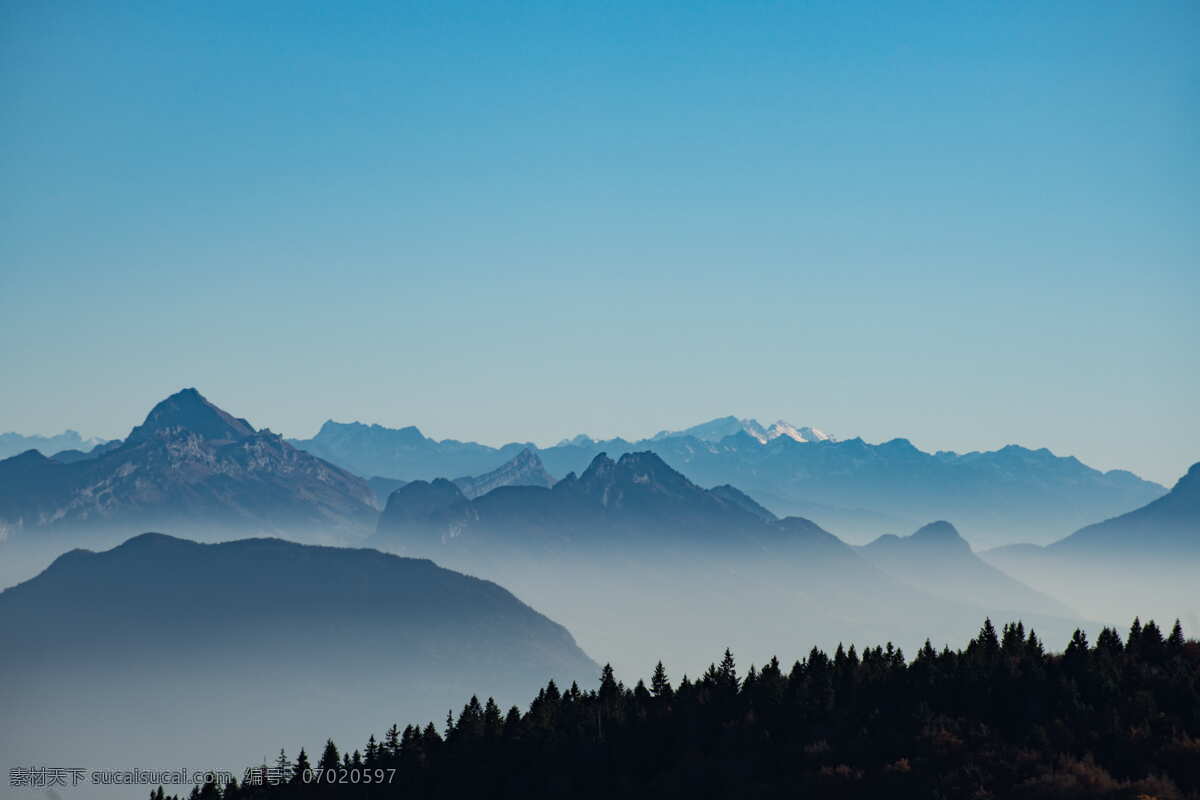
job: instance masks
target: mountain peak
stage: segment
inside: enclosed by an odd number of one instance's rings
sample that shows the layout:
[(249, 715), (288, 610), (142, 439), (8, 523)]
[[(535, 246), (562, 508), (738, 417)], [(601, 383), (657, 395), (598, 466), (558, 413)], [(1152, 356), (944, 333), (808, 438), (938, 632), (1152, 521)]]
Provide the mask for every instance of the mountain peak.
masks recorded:
[(1196, 491), (1200, 490), (1200, 461), (1190, 467), (1183, 477), (1182, 476), (1173, 488), (1173, 492), (1181, 489), (1188, 491)]
[(161, 401), (151, 410), (143, 424), (133, 428), (126, 442), (132, 443), (148, 439), (159, 431), (171, 428), (182, 428), (211, 440), (240, 440), (255, 434), (255, 429), (244, 419), (234, 417), (207, 400), (194, 388), (185, 388)]
[(782, 437), (803, 443), (807, 442), (836, 441), (834, 437), (810, 426), (795, 426), (781, 419), (767, 427), (754, 418), (740, 418), (729, 415), (721, 417), (678, 431), (662, 430), (650, 440), (655, 441), (676, 437), (692, 437), (702, 441), (719, 442), (731, 436), (746, 435), (763, 444)]
[(931, 542), (936, 541), (946, 542), (951, 541), (961, 541), (962, 537), (952, 524), (942, 519), (923, 526), (910, 536), (915, 540), (922, 540)]
[(453, 482), (467, 498), (472, 499), (504, 486), (539, 486), (545, 488), (553, 487), (555, 482), (552, 476), (546, 471), (538, 454), (531, 447), (525, 447), (514, 457), (499, 467), (483, 475), (457, 478)]

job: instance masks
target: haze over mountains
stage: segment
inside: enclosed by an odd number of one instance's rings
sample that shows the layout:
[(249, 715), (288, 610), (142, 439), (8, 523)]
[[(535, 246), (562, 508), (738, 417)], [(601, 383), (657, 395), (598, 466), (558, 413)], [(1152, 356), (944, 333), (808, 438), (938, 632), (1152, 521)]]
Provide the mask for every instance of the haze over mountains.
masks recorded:
[(980, 554), (988, 561), (1012, 575), (1039, 586), (1053, 586), (1056, 595), (1075, 606), (1108, 616), (1133, 610), (1147, 617), (1175, 615), (1200, 628), (1200, 591), (1196, 577), (1200, 572), (1200, 463), (1192, 465), (1167, 494), (1142, 507), (1083, 528), (1047, 546), (1024, 543), (994, 548)]
[[(923, 452), (902, 438), (874, 445), (857, 438), (841, 441), (817, 430), (778, 423), (767, 429), (755, 421), (726, 417), (677, 432), (662, 432), (650, 439), (634, 442), (618, 439), (598, 441), (582, 435), (537, 452), (549, 474), (581, 473), (601, 451), (615, 458), (627, 452), (654, 450), (666, 463), (703, 485), (733, 484), (776, 513), (809, 517), (851, 541), (868, 542), (887, 530), (914, 529), (933, 519), (951, 519), (968, 540), (984, 546), (1023, 541), (1049, 542), (1078, 527), (1140, 506), (1164, 494), (1166, 488), (1122, 470), (1096, 471), (1072, 457), (1060, 457), (1043, 448), (1034, 450), (1013, 444), (991, 452)], [(328, 422), (312, 440), (290, 440), (293, 444), (359, 474), (409, 480), (482, 473), (496, 468), (532, 445), (515, 443), (494, 449), (477, 443), (430, 439), (414, 427), (399, 429)]]
[(958, 536), (930, 547), (930, 583), (952, 592), (952, 579), (942, 573), (964, 564), (992, 580), (992, 594), (960, 593), (951, 601), (912, 582), (907, 561), (898, 559), (900, 578), (893, 574), (891, 553), (868, 559), (816, 524), (801, 518), (780, 519), (733, 486), (702, 489), (649, 451), (623, 454), (618, 460), (599, 454), (581, 475), (569, 474), (552, 487), (504, 486), (471, 500), (448, 480), (413, 481), (392, 493), (370, 544), (404, 554), (421, 556), (501, 582), (539, 606), (550, 604), (586, 647), (627, 668), (637, 668), (637, 654), (654, 650), (694, 671), (714, 635), (746, 652), (763, 648), (768, 641), (822, 641), (849, 633), (863, 641), (885, 629), (892, 640), (913, 648), (931, 627), (940, 633), (971, 629), (981, 616), (1022, 616), (1041, 631), (1069, 634), (1075, 613), (979, 561)]
[(500, 586), (446, 570), (426, 560), (405, 559), (370, 550), (315, 547), (265, 538), (204, 545), (159, 534), (144, 534), (105, 552), (76, 550), (63, 555), (37, 577), (0, 593), (0, 636), (12, 643), (0, 665), (0, 718), (21, 723), (0, 725), (0, 750), (13, 764), (42, 763), (50, 756), (75, 765), (112, 768), (187, 763), (195, 768), (239, 770), (246, 752), (322, 741), (325, 735), (357, 736), (361, 731), (440, 719), (474, 692), (493, 696), (504, 705), (523, 701), (547, 680), (592, 682), (599, 669), (562, 626), (534, 611)]
[[(500, 582), (561, 616), (605, 657), (630, 659), (664, 637), (678, 643), (681, 661), (710, 652), (714, 618), (748, 648), (777, 637), (863, 636), (863, 641), (936, 631), (950, 641), (969, 634), (981, 616), (1041, 618), (1043, 627), (1066, 629), (1082, 615), (1128, 616), (1137, 609), (1111, 608), (1057, 587), (1077, 564), (1060, 561), (1040, 572), (1002, 563), (1004, 552), (980, 561), (966, 541), (983, 539), (971, 525), (1004, 524), (1005, 542), (1033, 539), (1037, 530), (1011, 521), (1037, 517), (1043, 529), (1062, 516), (1075, 516), (1122, 503), (1121, 512), (1146, 503), (1127, 499), (1149, 494), (1149, 505), (1109, 538), (1136, 540), (1167, 562), (1189, 551), (1165, 533), (1155, 540), (1145, 530), (1188, 532), (1195, 509), (1174, 495), (1195, 483), (1190, 473), (1171, 496), (1159, 498), (1160, 487), (1119, 471), (1101, 474), (1072, 459), (1013, 446), (989, 453), (924, 453), (901, 439), (875, 446), (788, 424), (725, 418), (637, 443), (580, 438), (548, 449), (515, 444), (503, 448), (428, 439), (415, 430), (327, 422), (316, 439), (296, 444), (374, 468), (389, 464), (430, 478), (359, 476), (213, 405), (192, 388), (159, 402), (128, 437), (64, 459), (29, 451), (0, 462), (0, 526), (6, 583), (29, 576), (77, 541), (97, 548), (152, 528), (208, 541), (267, 533), (302, 541), (373, 546), (424, 557)], [(844, 541), (845, 530), (799, 514), (780, 519), (781, 495), (833, 518), (855, 506), (857, 520), (874, 519), (869, 545), (855, 550)], [(740, 626), (748, 599), (779, 610), (757, 626)], [(598, 611), (616, 605), (635, 617), (660, 618), (631, 635), (619, 615)], [(713, 608), (712, 587), (727, 583), (737, 600)], [(681, 621), (678, 609), (694, 607), (707, 612)], [(889, 530), (918, 530), (910, 537), (879, 536)], [(921, 516), (916, 524), (887, 522), (903, 515)], [(28, 547), (41, 561), (19, 559)]]
[[(701, 673), (719, 645), (739, 653), (801, 655), (812, 645), (893, 642), (911, 654), (930, 636), (936, 646), (969, 638), (984, 617), (1021, 621), (1047, 641), (1067, 641), (1074, 629), (1144, 614), (1195, 624), (1200, 464), (1167, 494), (1125, 472), (1098, 473), (1074, 460), (1013, 446), (985, 454), (924, 453), (901, 439), (874, 446), (805, 428), (728, 418), (638, 443), (578, 438), (551, 448), (433, 441), (416, 430), (327, 423), (315, 440), (294, 445), (185, 389), (158, 403), (126, 439), (50, 457), (32, 449), (0, 462), (0, 567), (10, 571), (29, 548), (48, 561), (79, 541), (96, 550), (115, 539), (133, 539), (106, 553), (71, 551), (33, 579), (0, 594), (0, 636), (19, 637), (21, 622), (39, 627), (19, 656), (0, 668), (0, 712), (38, 722), (0, 746), (44, 753), (67, 720), (86, 717), (64, 740), (92, 758), (107, 723), (135, 732), (136, 747), (155, 752), (182, 714), (210, 733), (236, 717), (247, 741), (194, 740), (198, 753), (231, 753), (278, 741), (279, 730), (314, 730), (305, 739), (414, 721), (375, 718), (380, 702), (422, 718), (444, 716), (444, 705), (479, 691), (521, 697), (552, 674), (593, 679), (591, 652), (629, 676), (647, 672), (660, 657), (677, 673)], [(1148, 498), (1047, 547), (1028, 544), (976, 555), (967, 524), (1004, 524), (1008, 542), (1032, 537), (1012, 519), (1055, 519), (1145, 494)], [(777, 513), (789, 502), (875, 521), (869, 543), (854, 547), (816, 520)], [(354, 703), (344, 708), (301, 703), (244, 724), (244, 709), (269, 697), (336, 697), (323, 687), (348, 680), (355, 686)], [(316, 453), (369, 466), (399, 465), (413, 472), (393, 477), (336, 465)], [(316, 547), (244, 536), (258, 533), (391, 551)], [(203, 545), (158, 534), (135, 536), (149, 528), (229, 544)], [(180, 681), (197, 688), (181, 707), (169, 694)], [(165, 635), (139, 643), (136, 632), (161, 628)], [(884, 522), (930, 511), (918, 524)]]
[(1077, 613), (1059, 601), (1016, 580), (979, 558), (951, 523), (938, 521), (924, 526), (909, 536), (884, 535), (867, 545), (856, 548), (867, 560), (908, 584), (951, 602), (958, 602), (967, 597), (971, 602), (993, 608), (1004, 608), (1071, 617)]

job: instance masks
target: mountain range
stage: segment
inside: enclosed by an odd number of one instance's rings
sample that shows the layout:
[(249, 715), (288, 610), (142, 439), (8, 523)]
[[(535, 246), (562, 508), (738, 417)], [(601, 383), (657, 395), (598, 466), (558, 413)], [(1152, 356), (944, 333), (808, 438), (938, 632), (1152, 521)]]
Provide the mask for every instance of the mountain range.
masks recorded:
[[(913, 529), (932, 519), (951, 519), (970, 541), (985, 546), (1019, 541), (1051, 542), (1070, 530), (1147, 503), (1165, 494), (1165, 488), (1121, 469), (1102, 472), (1071, 458), (1014, 445), (987, 452), (924, 452), (903, 438), (872, 445), (858, 438), (839, 441), (819, 431), (777, 423), (767, 429), (755, 421), (726, 417), (676, 432), (663, 432), (635, 443), (619, 438), (599, 442), (583, 435), (536, 451), (550, 474), (580, 473), (602, 451), (615, 458), (629, 452), (652, 450), (668, 464), (702, 485), (734, 484), (779, 515), (803, 515), (853, 541), (868, 542), (885, 530)], [(292, 444), (359, 474), (383, 476), (404, 481), (488, 472), (532, 445), (512, 443), (496, 449), (476, 443), (426, 438), (415, 426), (402, 429), (330, 422), (311, 440), (289, 440)]]
[(265, 746), (317, 742), (332, 731), (384, 730), (393, 723), (442, 721), (448, 708), (477, 691), (506, 704), (523, 700), (551, 677), (565, 687), (574, 679), (591, 684), (600, 668), (578, 648), (570, 633), (495, 584), (444, 569), (426, 560), (406, 559), (369, 550), (307, 546), (274, 539), (253, 539), (206, 545), (160, 534), (143, 534), (103, 553), (74, 549), (33, 579), (0, 592), (0, 635), (11, 644), (0, 666), (0, 718), (22, 723), (0, 726), (0, 749), (10, 764), (37, 763), (51, 753), (63, 762), (93, 767), (147, 767), (179, 762), (181, 754), (202, 754), (204, 761), (191, 767), (237, 769), (239, 779), (242, 755)]
[(62, 433), (52, 436), (32, 435), (28, 436), (12, 432), (0, 433), (0, 459), (7, 458), (32, 449), (38, 450), (44, 454), (50, 455), (65, 451), (86, 452), (105, 443), (104, 439), (94, 437), (84, 438), (76, 431), (68, 429)]
[[(412, 481), (391, 493), (370, 545), (402, 554), (423, 557), (503, 583), (541, 607), (553, 608), (587, 648), (632, 668), (635, 653), (658, 651), (679, 663), (695, 665), (714, 634), (750, 652), (771, 640), (820, 640), (838, 630), (866, 638), (880, 631), (910, 647), (921, 626), (943, 632), (970, 630), (982, 616), (1022, 617), (1043, 632), (1069, 635), (1076, 613), (980, 561), (953, 528), (943, 523), (900, 542), (896, 553), (883, 542), (858, 551), (807, 518), (779, 518), (732, 485), (703, 489), (651, 452), (642, 450), (614, 458), (598, 454), (581, 474), (570, 473), (551, 487), (505, 486), (469, 499), (454, 482), (444, 479)], [(928, 560), (923, 576), (915, 561)], [(966, 568), (967, 582), (954, 575)]]

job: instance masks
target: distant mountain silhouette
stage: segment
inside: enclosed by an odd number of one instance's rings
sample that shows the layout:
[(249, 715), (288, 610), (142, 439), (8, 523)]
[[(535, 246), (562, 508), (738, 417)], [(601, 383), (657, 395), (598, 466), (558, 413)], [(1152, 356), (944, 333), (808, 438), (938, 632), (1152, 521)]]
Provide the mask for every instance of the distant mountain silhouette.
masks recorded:
[(709, 491), (694, 484), (651, 451), (624, 454), (616, 461), (601, 453), (580, 476), (571, 473), (552, 486), (502, 486), (472, 500), (454, 483), (441, 479), (410, 482), (393, 493), (379, 521), (376, 541), (402, 547), (421, 547), (440, 542), (458, 548), (589, 548), (619, 545), (636, 549), (700, 545), (732, 547), (753, 542), (757, 546), (787, 538), (773, 516), (742, 492), (726, 485)]
[(416, 426), (394, 429), (354, 422), (340, 423), (330, 420), (325, 422), (316, 436), (309, 440), (289, 439), (290, 444), (325, 459), (359, 475), (408, 480), (450, 476), (482, 474), (496, 469), (531, 445), (512, 444), (499, 448), (447, 439), (439, 441), (425, 437)]
[(866, 558), (886, 573), (920, 589), (955, 602), (966, 601), (991, 608), (1008, 609), (1018, 616), (1020, 612), (1029, 611), (1070, 617), (1074, 613), (1060, 602), (1014, 579), (978, 557), (951, 523), (939, 521), (924, 526), (908, 537), (885, 535), (858, 549)]
[(226, 535), (231, 532), (368, 532), (376, 514), (372, 492), (363, 480), (335, 466), (291, 446), (267, 429), (260, 430), (212, 405), (194, 389), (184, 389), (156, 405), (142, 425), (136, 426), (124, 442), (95, 456), (64, 463), (31, 451), (0, 462), (0, 540), (26, 538), (40, 529), (75, 532), (116, 531), (151, 527), (175, 531), (201, 530)]
[[(727, 416), (678, 431), (661, 431), (653, 437), (651, 441), (660, 441), (667, 438), (688, 437), (710, 442), (718, 442), (726, 438), (743, 432), (763, 443), (784, 436), (800, 442), (827, 441), (836, 441), (835, 437), (817, 429), (806, 426), (797, 427), (781, 419), (767, 427), (753, 419), (739, 419), (733, 416)], [(577, 443), (587, 441), (589, 437), (576, 437), (573, 441)]]
[(366, 726), (381, 733), (390, 724), (443, 719), (450, 704), (475, 691), (505, 702), (521, 701), (546, 679), (592, 681), (599, 670), (562, 627), (528, 607), (501, 586), (438, 567), (430, 561), (401, 558), (371, 550), (305, 546), (270, 538), (203, 545), (160, 534), (143, 534), (107, 552), (76, 550), (63, 555), (39, 576), (0, 593), (0, 634), (10, 644), (0, 665), (0, 717), (22, 723), (0, 725), (0, 751), (17, 763), (52, 755), (69, 762), (119, 764), (122, 755), (167, 763), (185, 753), (204, 753), (205, 767), (238, 765), (236, 747), (258, 752), (263, 746), (317, 742), (330, 731)]
[[(866, 542), (882, 529), (912, 529), (928, 519), (953, 519), (972, 541), (985, 545), (1008, 543), (1021, 536), (1045, 543), (1066, 531), (1146, 503), (1164, 494), (1166, 488), (1121, 470), (1099, 472), (1072, 458), (1013, 445), (989, 452), (923, 452), (903, 438), (871, 445), (858, 438), (838, 442), (819, 431), (778, 423), (768, 430), (753, 420), (724, 417), (678, 432), (665, 431), (639, 443), (618, 438), (599, 442), (582, 435), (536, 452), (550, 474), (581, 473), (601, 451), (616, 459), (625, 453), (652, 450), (668, 464), (703, 485), (733, 484), (779, 515), (801, 515), (852, 539)], [(511, 444), (498, 448), (454, 440), (434, 441), (413, 428), (394, 430), (382, 427), (328, 422), (314, 439), (292, 443), (358, 474), (412, 480), (489, 472), (510, 460), (529, 445)]]
[(453, 481), (467, 498), (475, 498), (483, 495), (496, 488), (503, 486), (540, 486), (546, 488), (552, 487), (556, 481), (545, 469), (541, 461), (533, 449), (525, 448), (511, 460), (495, 470), (479, 476), (458, 478)]
[(1087, 526), (1048, 547), (1051, 551), (1068, 555), (1094, 553), (1165, 555), (1171, 557), (1187, 553), (1200, 558), (1200, 463), (1195, 463), (1167, 494), (1140, 508), (1110, 519)]
[(60, 434), (51, 436), (32, 435), (28, 436), (12, 432), (0, 433), (0, 459), (11, 457), (31, 449), (39, 450), (44, 455), (49, 455), (66, 450), (76, 450), (80, 452), (86, 452), (106, 441), (100, 438), (84, 438), (76, 431), (69, 429)]
[(1082, 528), (1048, 546), (1025, 543), (993, 548), (979, 554), (987, 561), (1028, 584), (1048, 588), (1075, 607), (1112, 618), (1132, 610), (1145, 616), (1180, 617), (1200, 626), (1200, 593), (1196, 589), (1196, 575), (1200, 573), (1200, 463), (1193, 465), (1168, 494), (1130, 512)]
[(375, 496), (377, 505), (381, 508), (385, 506), (388, 499), (392, 492), (408, 483), (408, 481), (398, 479), (376, 476), (372, 476), (367, 482)]

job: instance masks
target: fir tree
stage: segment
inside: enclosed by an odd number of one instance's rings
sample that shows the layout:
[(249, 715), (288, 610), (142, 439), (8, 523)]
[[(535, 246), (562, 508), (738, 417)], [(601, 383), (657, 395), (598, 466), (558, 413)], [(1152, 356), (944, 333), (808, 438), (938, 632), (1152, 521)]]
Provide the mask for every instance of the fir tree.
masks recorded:
[(318, 763), (318, 768), (323, 771), (332, 771), (337, 769), (340, 765), (340, 758), (338, 750), (332, 739), (328, 739)]
[(672, 688), (663, 664), (661, 660), (657, 662), (651, 680), (651, 686), (650, 690), (653, 697), (661, 699), (669, 699), (672, 694)]
[(1173, 654), (1180, 652), (1183, 648), (1185, 640), (1180, 620), (1177, 618), (1174, 623), (1166, 644), (1169, 651)]
[(312, 768), (305, 750), (302, 746), (295, 762), (292, 766), (291, 784), (302, 783), (311, 778)]

